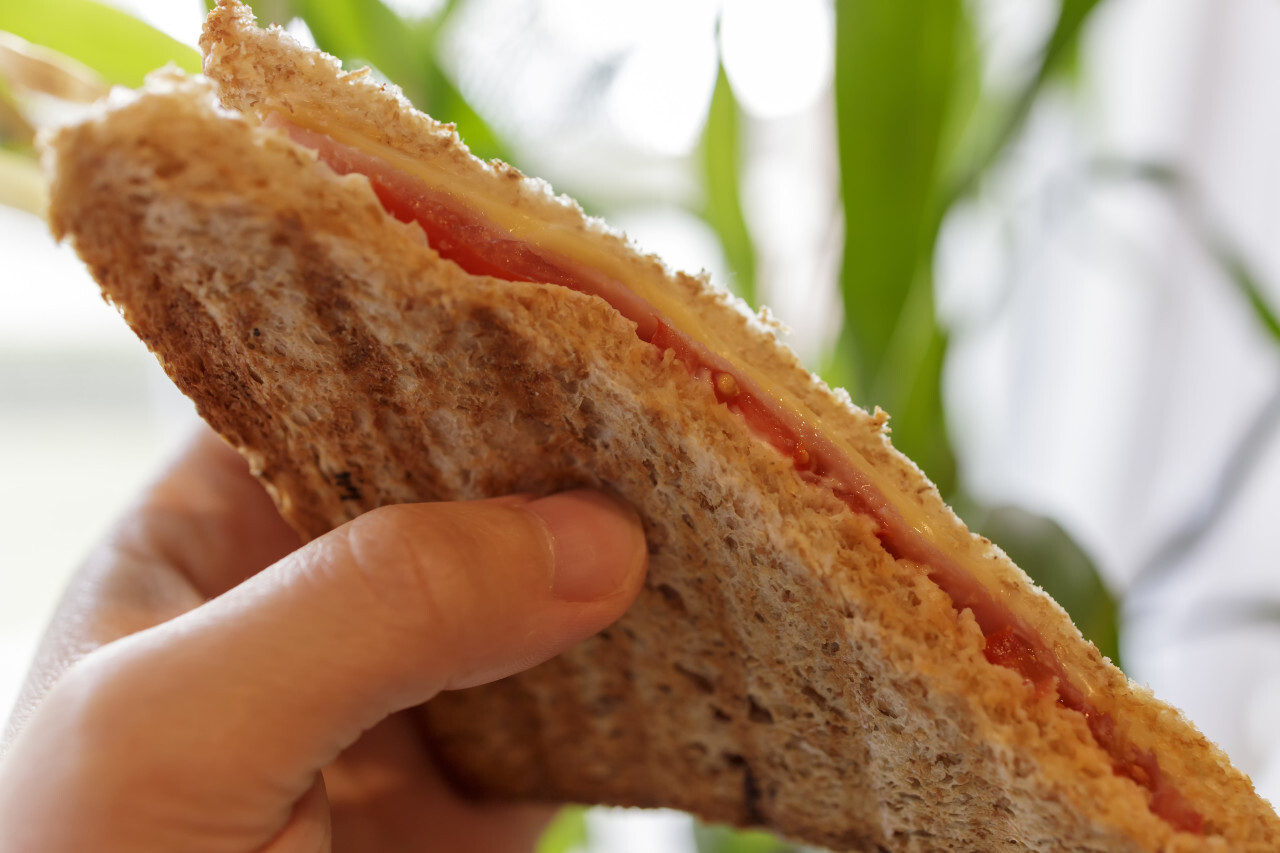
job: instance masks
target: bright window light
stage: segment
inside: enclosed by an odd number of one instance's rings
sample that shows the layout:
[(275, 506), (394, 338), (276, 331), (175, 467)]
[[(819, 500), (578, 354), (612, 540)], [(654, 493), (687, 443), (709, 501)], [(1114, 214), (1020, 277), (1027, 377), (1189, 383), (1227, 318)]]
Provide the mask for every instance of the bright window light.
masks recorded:
[(301, 44), (314, 48), (318, 46), (312, 33), (305, 21), (302, 18), (294, 17), (286, 24), (285, 28), (288, 33)]
[(679, 26), (638, 47), (627, 57), (609, 94), (608, 111), (611, 121), (632, 142), (663, 154), (680, 155), (689, 152), (697, 142), (715, 83), (716, 63), (714, 32), (708, 19), (706, 27)]
[(433, 16), (445, 6), (444, 0), (383, 0), (388, 7), (401, 16), (408, 19), (425, 19)]
[(830, 80), (833, 68), (834, 38), (833, 8), (826, 0), (793, 0), (785, 5), (767, 0), (725, 0), (720, 26), (720, 44), (722, 60), (736, 97), (747, 112), (761, 119), (775, 118), (796, 113), (813, 104)]

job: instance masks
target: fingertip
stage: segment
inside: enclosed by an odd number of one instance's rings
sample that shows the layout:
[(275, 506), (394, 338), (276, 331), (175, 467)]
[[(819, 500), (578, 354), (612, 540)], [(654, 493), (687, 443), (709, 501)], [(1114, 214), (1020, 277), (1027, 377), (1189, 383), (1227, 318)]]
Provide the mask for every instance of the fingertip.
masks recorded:
[(637, 589), (647, 563), (647, 551), (641, 519), (633, 507), (601, 491), (581, 489), (552, 495), (521, 505), (522, 509), (537, 517), (547, 530), (554, 556), (553, 596), (565, 602), (592, 602), (606, 599), (625, 591)]

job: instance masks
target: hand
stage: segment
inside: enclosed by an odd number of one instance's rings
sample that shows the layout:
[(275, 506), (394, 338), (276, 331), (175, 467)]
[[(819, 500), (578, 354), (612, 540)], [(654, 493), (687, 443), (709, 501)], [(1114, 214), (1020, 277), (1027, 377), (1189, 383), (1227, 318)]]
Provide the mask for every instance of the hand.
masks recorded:
[(436, 771), (408, 709), (445, 690), (477, 685), (535, 665), (601, 629), (621, 615), (640, 588), (647, 559), (642, 531), (634, 512), (595, 492), (572, 492), (534, 501), (517, 497), (467, 503), (403, 505), (378, 509), (302, 547), (237, 454), (205, 432), (132, 511), (71, 585), (41, 648), (6, 735), (0, 777), (0, 851), (189, 851), (193, 853), (442, 850), (529, 850), (549, 813), (542, 807), (473, 804), (454, 794)]

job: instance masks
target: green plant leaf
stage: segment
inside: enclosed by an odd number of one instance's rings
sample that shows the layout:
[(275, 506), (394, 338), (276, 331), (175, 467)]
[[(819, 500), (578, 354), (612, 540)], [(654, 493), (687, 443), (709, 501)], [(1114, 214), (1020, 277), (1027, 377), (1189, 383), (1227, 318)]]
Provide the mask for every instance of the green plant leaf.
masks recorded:
[(297, 0), (293, 5), (296, 12), (306, 23), (319, 47), (347, 62), (371, 64), (402, 88), (409, 99), (419, 104), (424, 94), (421, 89), (423, 67), (425, 62), (424, 49), (430, 51), (433, 46), (418, 43), (408, 24), (380, 0)]
[(171, 62), (190, 72), (199, 72), (201, 59), (195, 49), (178, 41), (124, 12), (91, 0), (10, 0), (0, 4), (0, 28), (32, 43), (46, 47), (72, 58), (100, 74), (110, 83), (133, 87), (140, 86), (147, 73)]
[[(246, 5), (250, 6), (259, 25), (264, 26), (271, 24), (286, 25), (294, 18), (299, 16), (294, 0), (243, 0)], [(210, 11), (216, 7), (218, 0), (205, 0), (206, 10)]]
[(441, 32), (455, 5), (452, 1), (431, 19), (407, 22), (380, 0), (270, 0), (264, 9), (271, 8), (276, 15), (301, 18), (307, 25), (319, 48), (339, 58), (350, 68), (368, 64), (402, 89), (406, 97), (418, 107), (440, 121), (455, 124), (460, 136), (476, 156), (486, 159), (508, 159), (506, 150), (498, 136), (461, 94), (440, 65), (438, 44)]
[(1002, 548), (1024, 571), (1065, 609), (1085, 637), (1096, 645), (1101, 652), (1119, 665), (1118, 628), (1119, 611), (1116, 600), (1103, 581), (1093, 561), (1062, 527), (1051, 519), (1016, 507), (997, 507), (965, 512), (975, 528)]
[(720, 825), (708, 825), (699, 823), (695, 825), (694, 838), (698, 853), (787, 853), (794, 850), (794, 846), (782, 841), (770, 834), (758, 831), (739, 831)]
[(536, 847), (536, 853), (572, 853), (577, 850), (586, 850), (589, 840), (585, 820), (586, 808), (581, 806), (567, 806), (562, 808), (544, 831)]
[(845, 215), (845, 257), (841, 279), (847, 328), (857, 360), (853, 367), (857, 393), (866, 392), (879, 370), (919, 266), (933, 206), (942, 131), (950, 98), (956, 21), (961, 13), (959, 0), (942, 0), (927, 7), (873, 0), (852, 0), (836, 5), (836, 93), (842, 192)]
[(955, 468), (941, 398), (941, 370), (946, 340), (933, 311), (931, 263), (941, 214), (943, 170), (975, 91), (973, 32), (961, 0), (936, 0), (924, 6), (875, 0), (852, 0), (836, 4), (836, 106), (845, 232), (841, 285), (845, 320), (828, 376), (834, 383), (847, 386), (856, 400), (866, 406), (881, 405), (894, 415), (894, 443), (924, 469), (945, 494), (953, 489)]
[(1223, 233), (1209, 224), (1202, 212), (1195, 222), (1196, 229), (1203, 244), (1219, 268), (1248, 304), (1257, 322), (1274, 343), (1280, 343), (1280, 319), (1271, 303), (1271, 298), (1254, 268), (1234, 242)]
[(719, 237), (730, 270), (732, 290), (754, 307), (757, 303), (755, 276), (755, 249), (742, 212), (739, 188), (742, 165), (740, 130), (741, 113), (722, 65), (717, 78), (702, 138), (700, 156), (705, 197), (702, 216)]
[(511, 157), (509, 150), (490, 124), (482, 117), (466, 99), (439, 65), (433, 63), (426, 73), (425, 97), (422, 108), (438, 120), (455, 124), (460, 137), (474, 155), (482, 159), (510, 161)]
[(947, 428), (947, 419), (942, 393), (942, 381), (948, 336), (938, 324), (934, 312), (930, 270), (921, 272), (898, 321), (895, 338), (875, 386), (877, 393), (875, 399), (884, 401), (884, 408), (892, 414), (890, 425), (894, 444), (923, 469), (944, 496), (952, 494), (957, 487), (957, 465)]

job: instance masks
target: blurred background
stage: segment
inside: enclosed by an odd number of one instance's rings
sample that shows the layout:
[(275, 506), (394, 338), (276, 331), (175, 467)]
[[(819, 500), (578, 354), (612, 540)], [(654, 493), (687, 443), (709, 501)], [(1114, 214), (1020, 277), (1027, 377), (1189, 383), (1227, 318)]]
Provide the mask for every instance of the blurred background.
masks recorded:
[[(1280, 577), (1271, 540), (1280, 501), (1280, 257), (1280, 7), (1269, 0), (789, 0), (263, 0), (255, 12), (356, 66), (368, 64), (438, 119), (455, 122), (477, 155), (512, 161), (626, 230), (636, 243), (773, 311), (804, 361), (865, 406), (889, 410), (896, 445), (919, 463), (968, 522), (997, 541), (1070, 610), (1087, 635), (1137, 679), (1182, 708), (1276, 802), (1280, 788)], [(42, 189), (31, 146), (34, 129), (67, 120), (109, 84), (137, 85), (146, 71), (170, 60), (194, 69), (202, 0), (132, 0), (108, 7), (83, 0), (10, 0), (0, 8), (0, 404), (0, 651), (0, 710), (8, 708), (60, 588), (87, 550), (189, 433), (195, 415), (108, 306), (68, 249), (53, 244), (41, 219)], [(712, 851), (785, 849), (770, 838), (695, 826), (681, 815), (573, 811), (556, 828), (545, 849)]]

